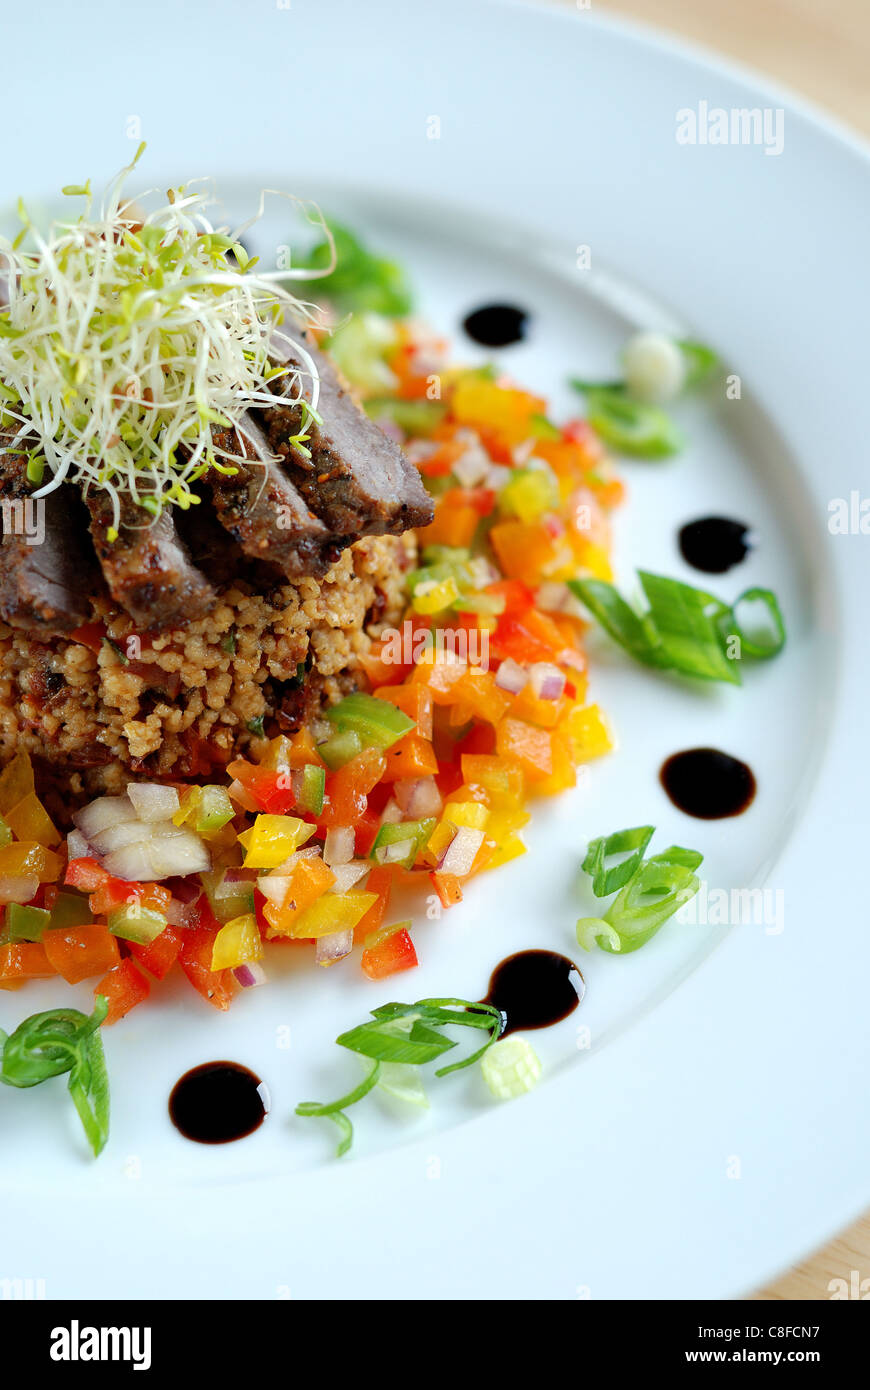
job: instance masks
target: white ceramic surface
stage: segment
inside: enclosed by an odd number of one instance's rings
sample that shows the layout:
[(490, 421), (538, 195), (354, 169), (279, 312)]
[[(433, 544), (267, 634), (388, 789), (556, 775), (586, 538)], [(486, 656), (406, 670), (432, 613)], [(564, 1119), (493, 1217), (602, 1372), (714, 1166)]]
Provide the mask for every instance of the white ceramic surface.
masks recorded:
[[(129, 154), (133, 118), (150, 144), (140, 172), (146, 184), (214, 172), (230, 215), (242, 217), (263, 184), (317, 197), (404, 261), (418, 287), (420, 314), (455, 339), (457, 357), (482, 358), (458, 329), (466, 310), (494, 298), (517, 300), (534, 314), (528, 341), (497, 356), (504, 369), (548, 396), (558, 417), (578, 410), (565, 376), (607, 374), (633, 325), (672, 325), (712, 342), (743, 385), (740, 402), (702, 396), (679, 410), (691, 443), (673, 463), (624, 465), (631, 496), (617, 530), (620, 581), (638, 565), (694, 579), (675, 549), (675, 528), (703, 513), (737, 514), (759, 539), (747, 564), (709, 585), (729, 597), (755, 582), (778, 590), (790, 629), (783, 657), (747, 671), (742, 690), (690, 689), (632, 666), (604, 640), (592, 640), (592, 691), (615, 723), (621, 751), (593, 767), (576, 792), (540, 808), (528, 835), (530, 854), (472, 886), (462, 907), (415, 931), (421, 969), (376, 987), (352, 966), (321, 972), (303, 952), (271, 953), (272, 983), (218, 1017), (177, 981), (107, 1036), (114, 1105), (111, 1143), (96, 1165), (86, 1159), (54, 1087), (0, 1095), (4, 1155), (0, 1276), (46, 1278), (48, 1295), (303, 1297), (724, 1297), (747, 1291), (832, 1232), (868, 1202), (865, 983), (870, 954), (863, 907), (866, 538), (827, 532), (828, 501), (869, 487), (863, 426), (868, 296), (863, 244), (870, 198), (867, 154), (792, 100), (669, 42), (578, 14), (533, 6), (448, 0), (436, 7), (294, 0), (290, 9), (218, 1), (184, 9), (156, 0), (144, 25), (110, 7), (47, 5), (37, 106), (32, 73), (7, 69), (4, 106), (11, 115), (0, 204), (21, 192), (45, 201), (62, 182), (109, 175)], [(357, 1108), (354, 1155), (336, 1164), (331, 1128), (290, 1118), (297, 1100), (339, 1095), (356, 1066), (331, 1040), (386, 998), (483, 994), (491, 967), (509, 951), (537, 943), (575, 954), (573, 920), (593, 907), (576, 874), (587, 837), (648, 819), (658, 837), (703, 849), (709, 887), (781, 891), (782, 925), (669, 927), (634, 957), (584, 956), (587, 998), (570, 1020), (533, 1038), (548, 1074), (536, 1093), (503, 1107), (488, 1100), (476, 1073), (431, 1082), (432, 1113), (413, 1121), (375, 1100)], [(274, 1113), (252, 1139), (212, 1150), (182, 1141), (166, 1118), (167, 1091), (186, 1067), (221, 1055), (247, 1062), (270, 1084)], [(663, 756), (708, 742), (747, 759), (758, 775), (758, 798), (742, 818), (716, 823), (689, 820), (669, 804), (656, 779)], [(705, 99), (713, 107), (784, 107), (784, 150), (678, 145), (675, 112)], [(47, 985), (0, 999), (0, 1025), (59, 998)], [(293, 230), (279, 207), (249, 238), (267, 257)], [(23, 17), (5, 24), (8, 50), (24, 39)], [(133, 1226), (139, 1238), (116, 1249), (106, 1233)], [(591, 247), (592, 271), (577, 269), (577, 246)]]

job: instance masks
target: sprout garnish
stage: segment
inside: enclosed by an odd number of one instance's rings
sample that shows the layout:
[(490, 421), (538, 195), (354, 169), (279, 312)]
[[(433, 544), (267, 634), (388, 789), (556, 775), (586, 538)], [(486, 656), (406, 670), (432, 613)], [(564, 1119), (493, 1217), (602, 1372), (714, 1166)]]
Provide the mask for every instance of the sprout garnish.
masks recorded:
[[(186, 508), (199, 500), (191, 486), (210, 469), (233, 473), (233, 455), (214, 444), (212, 425), (243, 431), (242, 418), (248, 409), (275, 403), (270, 386), (281, 376), (290, 399), (301, 397), (302, 377), (311, 378), (311, 400), (293, 444), (305, 453), (306, 428), (317, 417), (318, 379), (316, 367), (292, 325), (314, 321), (317, 310), (294, 297), (278, 281), (327, 274), (335, 267), (259, 273), (235, 232), (212, 226), (204, 211), (214, 201), (200, 182), (168, 191), (166, 204), (147, 214), (122, 189), (145, 148), (141, 145), (135, 158), (108, 186), (97, 212), (89, 184), (65, 187), (64, 195), (86, 198), (86, 212), (75, 220), (55, 222), (43, 236), (19, 202), (22, 230), (13, 243), (0, 236), (0, 277), (8, 303), (0, 301), (0, 424), (11, 436), (0, 452), (28, 452), (28, 476), (43, 497), (67, 480), (106, 490), (114, 500), (114, 533), (119, 525), (121, 495), (127, 494), (156, 518), (169, 503)], [(270, 345), (275, 325), (287, 319), (302, 370), (278, 363)], [(302, 207), (308, 219), (330, 233), (317, 209)]]

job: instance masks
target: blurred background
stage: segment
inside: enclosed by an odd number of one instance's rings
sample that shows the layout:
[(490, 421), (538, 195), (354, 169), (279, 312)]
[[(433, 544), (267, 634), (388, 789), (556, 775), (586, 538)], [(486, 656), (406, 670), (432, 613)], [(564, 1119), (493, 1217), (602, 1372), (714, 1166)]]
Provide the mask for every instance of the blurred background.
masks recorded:
[[(802, 94), (860, 134), (870, 137), (870, 0), (552, 0), (570, 7), (642, 22), (702, 44), (754, 69)], [(830, 1282), (835, 1279), (850, 1281), (857, 1270), (858, 1282), (870, 1275), (870, 1213), (830, 1244), (755, 1296), (765, 1299), (825, 1300), (831, 1297)]]

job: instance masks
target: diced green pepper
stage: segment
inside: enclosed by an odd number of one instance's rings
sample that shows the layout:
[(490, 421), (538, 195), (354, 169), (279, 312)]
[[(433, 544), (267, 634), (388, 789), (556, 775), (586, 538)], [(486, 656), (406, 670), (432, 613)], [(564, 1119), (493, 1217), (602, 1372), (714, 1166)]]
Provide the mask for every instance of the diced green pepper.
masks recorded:
[(74, 893), (59, 893), (51, 909), (50, 928), (70, 928), (90, 924), (93, 920), (93, 914), (90, 909), (87, 898)]
[(201, 834), (218, 830), (232, 820), (235, 814), (235, 809), (226, 788), (216, 785), (208, 785), (198, 788), (199, 792), (194, 821), (194, 830)]
[[(397, 863), (408, 869), (412, 866), (419, 852), (428, 842), (436, 826), (436, 818), (432, 817), (416, 821), (406, 821), (395, 823), (387, 823), (381, 826), (373, 844), (370, 857), (379, 862)], [(396, 860), (390, 858), (387, 852), (390, 846), (409, 842), (409, 850), (402, 859)]]
[[(340, 732), (356, 732), (364, 746), (372, 746), (383, 750), (389, 747), (415, 727), (415, 722), (393, 704), (362, 692), (356, 692), (346, 697), (327, 712), (328, 717)], [(322, 746), (319, 751), (323, 754)]]
[(29, 906), (10, 903), (7, 907), (5, 917), (5, 929), (10, 941), (20, 941), (39, 942), (45, 929), (49, 925), (51, 915), (49, 911)]
[(166, 929), (167, 921), (164, 915), (152, 909), (145, 908), (136, 901), (115, 910), (108, 917), (108, 928), (113, 935), (137, 944), (148, 945)]
[(302, 771), (301, 784), (298, 800), (298, 807), (314, 815), (319, 815), (323, 809), (325, 790), (325, 769), (314, 764), (306, 764)]
[(324, 742), (318, 745), (317, 751), (330, 770), (334, 771), (346, 764), (362, 750), (363, 743), (359, 733), (351, 729), (346, 729), (334, 734)]

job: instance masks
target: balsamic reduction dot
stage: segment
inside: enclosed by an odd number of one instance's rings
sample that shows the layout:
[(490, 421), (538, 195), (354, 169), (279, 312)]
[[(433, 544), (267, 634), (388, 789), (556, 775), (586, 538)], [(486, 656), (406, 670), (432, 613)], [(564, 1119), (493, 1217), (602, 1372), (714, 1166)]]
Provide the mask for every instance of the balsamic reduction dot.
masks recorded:
[(706, 573), (724, 573), (743, 561), (751, 548), (749, 528), (746, 524), (732, 519), (715, 516), (708, 516), (684, 525), (678, 533), (678, 543), (683, 558), (694, 568)]
[(520, 952), (505, 959), (493, 972), (486, 997), (482, 1002), (499, 1008), (504, 1018), (502, 1038), (513, 1031), (545, 1027), (561, 1021), (577, 1008), (585, 992), (585, 983), (579, 968), (568, 958), (553, 951), (534, 949)]
[(660, 780), (671, 801), (686, 814), (703, 819), (716, 819), (739, 815), (749, 806), (756, 792), (755, 777), (747, 764), (722, 751), (711, 748), (695, 748), (674, 754), (665, 761), (660, 771)]
[(174, 1087), (169, 1100), (169, 1113), (174, 1124), (185, 1137), (197, 1142), (209, 1144), (225, 1143), (245, 1137), (256, 1130), (264, 1120), (269, 1108), (268, 1091), (258, 1077), (246, 1067), (230, 1061), (215, 1061), (198, 1066), (185, 1073)]
[(467, 315), (463, 322), (464, 331), (474, 341), (486, 347), (505, 347), (522, 340), (525, 336), (529, 317), (526, 312), (515, 306), (503, 304), (492, 304), (483, 306)]

